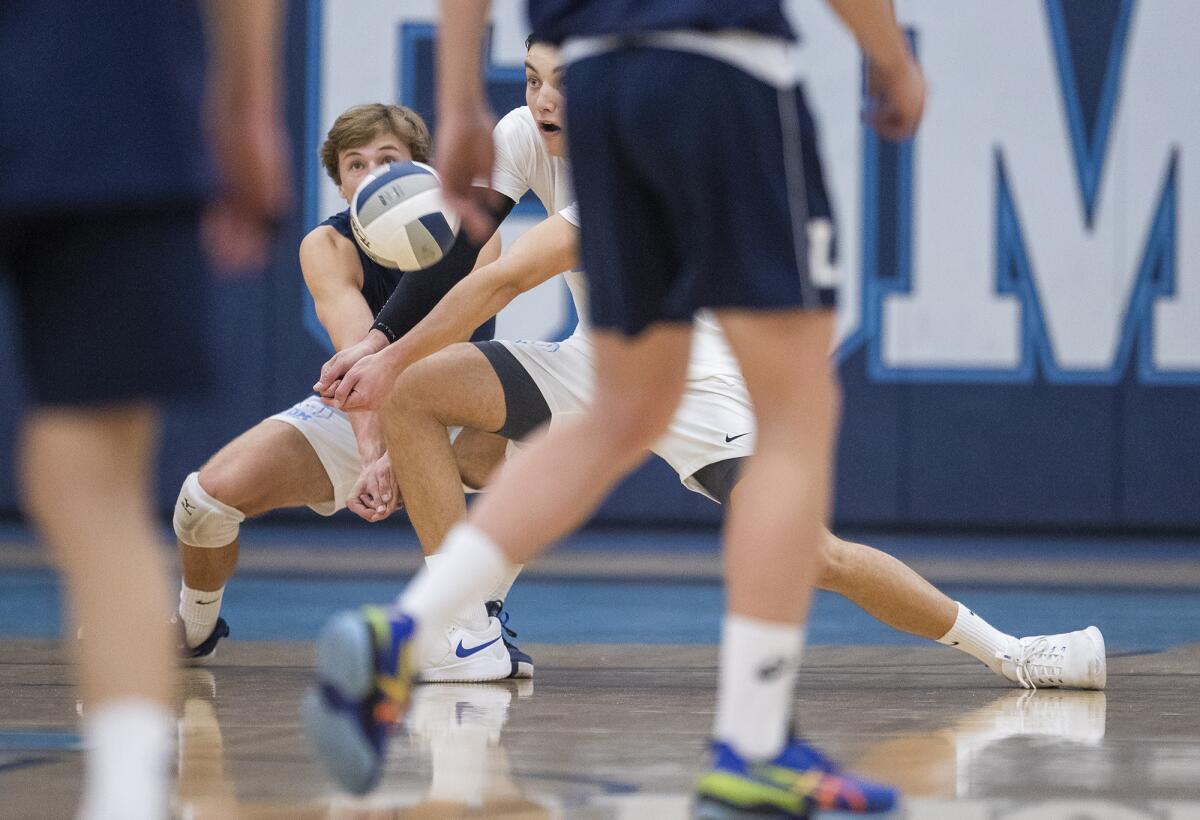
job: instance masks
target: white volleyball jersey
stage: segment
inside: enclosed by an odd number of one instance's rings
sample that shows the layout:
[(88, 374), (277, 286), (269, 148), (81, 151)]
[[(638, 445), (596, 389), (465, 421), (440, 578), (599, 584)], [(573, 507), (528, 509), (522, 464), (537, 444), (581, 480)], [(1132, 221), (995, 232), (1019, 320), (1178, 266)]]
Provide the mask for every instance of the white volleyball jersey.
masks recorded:
[[(572, 186), (569, 161), (550, 154), (539, 134), (535, 119), (526, 105), (505, 114), (494, 129), (495, 161), (492, 188), (517, 202), (527, 191), (532, 190), (550, 214), (557, 213), (577, 228), (580, 222)], [(690, 381), (719, 375), (741, 379), (740, 369), (714, 316), (708, 310), (696, 313), (688, 376)], [(574, 336), (585, 336), (589, 327), (586, 281), (581, 270), (564, 273), (580, 320)]]
[[(492, 188), (516, 202), (531, 189), (549, 213), (553, 215), (574, 202), (569, 163), (565, 159), (551, 155), (540, 136), (535, 119), (526, 105), (507, 113), (497, 124), (494, 130), (495, 160)], [(575, 334), (587, 331), (587, 284), (580, 271), (566, 271), (564, 275), (580, 320)]]

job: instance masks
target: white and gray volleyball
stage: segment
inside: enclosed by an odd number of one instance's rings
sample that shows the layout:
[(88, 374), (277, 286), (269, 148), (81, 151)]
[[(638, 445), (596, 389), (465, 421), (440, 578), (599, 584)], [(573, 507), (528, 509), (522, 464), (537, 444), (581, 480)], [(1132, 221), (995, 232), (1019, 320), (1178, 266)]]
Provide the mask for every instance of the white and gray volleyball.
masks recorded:
[(381, 265), (406, 271), (425, 269), (439, 261), (451, 247), (459, 228), (459, 217), (446, 205), (438, 176), (432, 167), (418, 162), (408, 161), (389, 164), (363, 178), (351, 202), (351, 225), (357, 242), (366, 254)]

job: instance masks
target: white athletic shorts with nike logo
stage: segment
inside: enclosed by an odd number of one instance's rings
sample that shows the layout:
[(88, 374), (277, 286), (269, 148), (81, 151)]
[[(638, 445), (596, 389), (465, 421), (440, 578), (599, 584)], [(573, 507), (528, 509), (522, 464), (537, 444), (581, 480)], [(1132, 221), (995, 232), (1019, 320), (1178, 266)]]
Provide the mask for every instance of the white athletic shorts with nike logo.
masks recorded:
[[(675, 470), (684, 486), (695, 492), (711, 497), (693, 478), (696, 472), (707, 465), (730, 459), (749, 456), (754, 451), (755, 423), (750, 398), (739, 372), (731, 369), (730, 373), (707, 371), (693, 367), (689, 372), (680, 404), (666, 434), (651, 449)], [(537, 385), (551, 411), (551, 423), (583, 412), (591, 396), (594, 362), (592, 342), (586, 335), (576, 334), (561, 342), (521, 341), (498, 340), (514, 355)], [(510, 442), (509, 448), (521, 448), (520, 442)]]

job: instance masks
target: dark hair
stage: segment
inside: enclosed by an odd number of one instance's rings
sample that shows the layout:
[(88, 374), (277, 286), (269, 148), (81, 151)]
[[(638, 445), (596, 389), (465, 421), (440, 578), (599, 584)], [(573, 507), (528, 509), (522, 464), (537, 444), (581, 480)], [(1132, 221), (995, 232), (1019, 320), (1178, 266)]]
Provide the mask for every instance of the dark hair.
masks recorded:
[(525, 41), (525, 47), (528, 52), (534, 44), (552, 45), (549, 41), (541, 37), (535, 32), (528, 35)]

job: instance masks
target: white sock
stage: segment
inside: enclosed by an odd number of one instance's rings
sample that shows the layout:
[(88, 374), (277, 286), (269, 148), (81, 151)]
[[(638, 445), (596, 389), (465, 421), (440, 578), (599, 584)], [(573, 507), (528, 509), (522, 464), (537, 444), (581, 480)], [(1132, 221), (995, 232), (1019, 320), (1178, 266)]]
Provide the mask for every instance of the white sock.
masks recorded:
[(213, 591), (194, 590), (183, 584), (180, 591), (179, 616), (185, 627), (188, 647), (198, 646), (211, 635), (219, 615), (225, 586)]
[(805, 639), (804, 625), (769, 622), (727, 613), (722, 624), (719, 689), (714, 735), (716, 739), (729, 744), (742, 757), (754, 760), (772, 760), (783, 748), (787, 737), (794, 686)]
[(504, 601), (519, 574), (523, 568), (523, 564), (512, 564), (509, 569), (498, 578), (486, 598), (487, 601)]
[(420, 628), (439, 628), (464, 614), (474, 621), (474, 606), (482, 610), (485, 596), (503, 574), (512, 566), (496, 544), (480, 530), (467, 524), (458, 524), (449, 533), (434, 560), (413, 579), (395, 603), (396, 608), (414, 618)]
[(954, 625), (946, 634), (937, 640), (938, 643), (954, 647), (971, 655), (985, 664), (996, 674), (1002, 674), (1001, 667), (1002, 662), (997, 656), (998, 652), (1013, 653), (1018, 642), (1015, 637), (1001, 632), (993, 627), (960, 602), (956, 602), (958, 607), (958, 614)]
[(167, 816), (169, 789), (168, 769), (174, 718), (163, 705), (139, 697), (102, 702), (83, 719), (83, 736), (87, 753), (86, 776), (79, 820), (158, 820)]
[[(489, 618), (484, 602), (469, 602), (456, 614), (449, 620), (455, 625), (460, 626), (475, 632), (481, 632), (487, 628)], [(433, 571), (433, 567), (445, 560), (445, 556), (440, 553), (425, 557), (426, 567)]]

